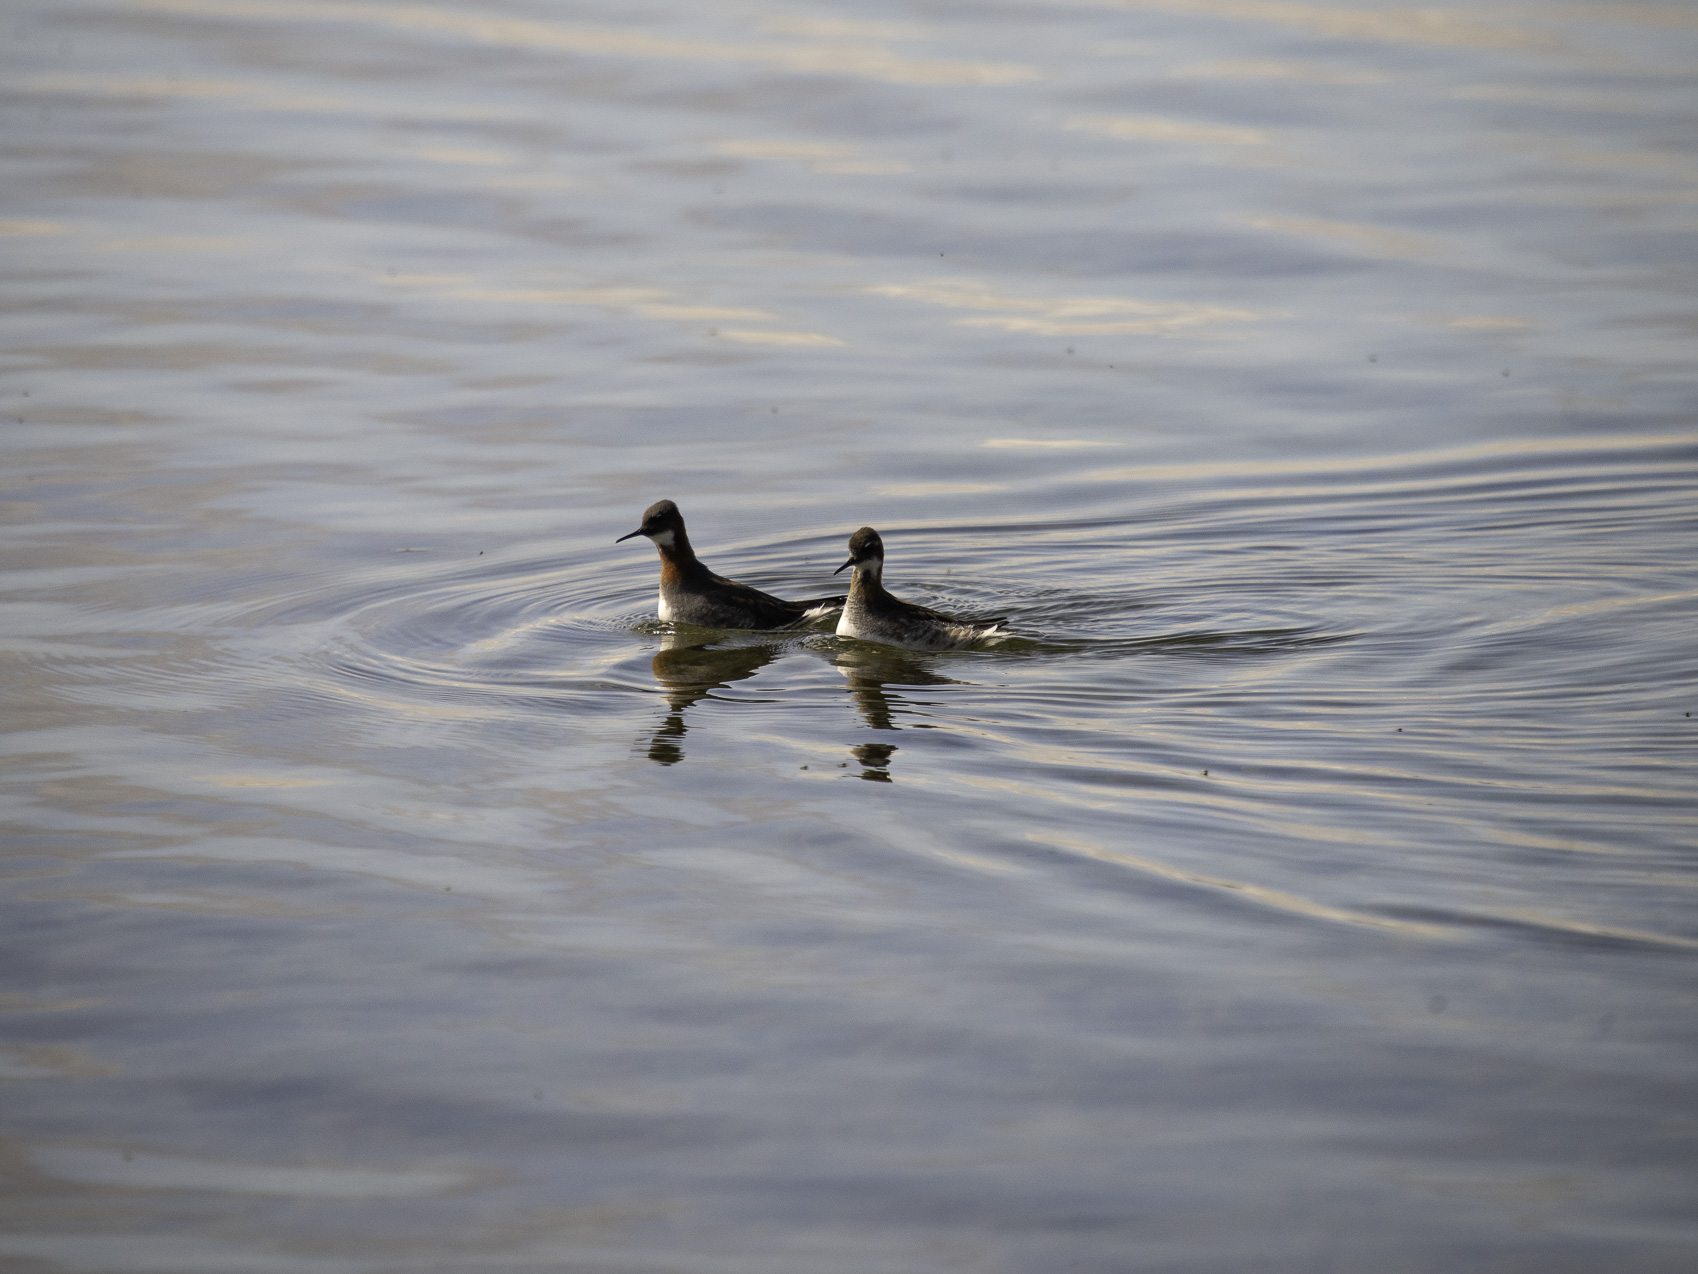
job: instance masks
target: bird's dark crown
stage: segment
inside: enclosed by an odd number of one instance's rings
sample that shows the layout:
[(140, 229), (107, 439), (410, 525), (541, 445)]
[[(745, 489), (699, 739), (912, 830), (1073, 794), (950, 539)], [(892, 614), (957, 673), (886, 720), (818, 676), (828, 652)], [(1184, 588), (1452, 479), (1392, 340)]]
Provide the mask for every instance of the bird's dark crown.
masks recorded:
[(664, 544), (686, 544), (682, 519), (676, 506), (671, 500), (663, 499), (650, 506), (644, 513), (642, 522), (637, 530), (619, 537), (615, 542), (619, 543), (639, 535), (651, 538), (671, 532)]
[(852, 534), (848, 542), (852, 562), (859, 562), (872, 558), (882, 558), (884, 554), (882, 539), (872, 527), (862, 527)]
[(682, 518), (676, 505), (671, 499), (663, 499), (653, 504), (644, 512), (641, 524), (643, 533), (647, 534), (670, 525), (674, 525)]

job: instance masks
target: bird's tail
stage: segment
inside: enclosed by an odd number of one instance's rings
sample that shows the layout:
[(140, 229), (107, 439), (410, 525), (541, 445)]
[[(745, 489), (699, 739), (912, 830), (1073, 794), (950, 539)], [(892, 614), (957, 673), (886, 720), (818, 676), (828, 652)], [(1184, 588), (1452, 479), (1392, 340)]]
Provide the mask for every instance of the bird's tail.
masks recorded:
[(847, 599), (845, 595), (831, 597), (824, 597), (799, 601), (795, 604), (804, 608), (803, 612), (794, 623), (799, 624), (806, 623), (842, 611)]

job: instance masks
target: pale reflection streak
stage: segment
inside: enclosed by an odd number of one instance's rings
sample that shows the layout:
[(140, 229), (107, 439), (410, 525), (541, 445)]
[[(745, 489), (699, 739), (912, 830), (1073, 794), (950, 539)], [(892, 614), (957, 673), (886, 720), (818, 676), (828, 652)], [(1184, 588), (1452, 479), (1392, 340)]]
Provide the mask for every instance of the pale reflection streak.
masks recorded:
[(336, 909), (322, 906), (302, 906), (250, 895), (220, 894), (202, 890), (174, 892), (57, 889), (30, 894), (31, 900), (48, 901), (73, 900), (82, 904), (120, 909), (156, 909), (219, 916), (242, 916), (272, 919), (302, 917), (316, 917), (335, 914)]
[(1698, 28), (1698, 12), (1688, 4), (1650, 4), (1630, 2), (1617, 2), (1606, 5), (1579, 4), (1567, 6), (1569, 13), (1598, 21), (1612, 23), (1624, 23), (1655, 28)]
[[(395, 274), (381, 276), (382, 284), (444, 298), (496, 304), (598, 308), (638, 318), (691, 323), (764, 320), (778, 317), (766, 311), (752, 308), (690, 304), (663, 289), (648, 287), (591, 287), (587, 288), (503, 287), (483, 282), (470, 275)], [(809, 347), (833, 347), (847, 344), (840, 338), (817, 332), (779, 329), (714, 329), (707, 334), (735, 343)]]
[[(444, 854), (422, 855), (416, 853), (264, 837), (222, 837), (156, 848), (110, 851), (97, 855), (102, 860), (163, 860), (187, 862), (281, 863), (317, 870), (367, 877), (410, 888), (514, 903), (539, 897), (558, 882), (547, 875), (500, 861), (485, 853), (464, 857)], [(462, 837), (456, 842), (469, 850), (484, 849), (488, 843), (507, 844), (510, 839), (494, 831), (483, 844)], [(417, 822), (414, 811), (388, 809), (385, 813), (401, 815), (399, 821)]]
[(518, 161), (518, 156), (492, 150), (461, 147), (427, 147), (411, 148), (405, 151), (406, 157), (440, 164), (500, 167), (514, 166)]
[(926, 848), (924, 852), (933, 857), (978, 871), (984, 871), (1006, 875), (1023, 875), (1030, 874), (1029, 869), (1021, 865), (1002, 862), (957, 850), (949, 849), (934, 845)]
[(982, 440), (979, 445), (986, 448), (1009, 449), (1084, 449), (1108, 447), (1116, 447), (1124, 445), (1116, 442), (1088, 440), (1059, 439), (996, 438)]
[(56, 73), (29, 76), (17, 81), (16, 87), (24, 91), (133, 97), (154, 97), (190, 100), (235, 97), (254, 90), (238, 81), (185, 79), (160, 76), (115, 76), (81, 73)]
[(1008, 489), (1006, 484), (999, 484), (964, 482), (923, 482), (915, 483), (878, 485), (868, 489), (871, 495), (905, 498), (916, 498), (970, 494), (984, 494)]
[(757, 19), (758, 26), (775, 33), (833, 40), (849, 39), (872, 40), (915, 40), (924, 37), (924, 30), (916, 24), (909, 22), (799, 16), (776, 16)]
[(734, 343), (802, 347), (837, 347), (848, 344), (843, 339), (819, 333), (776, 330), (746, 329), (722, 329), (713, 334), (720, 338)]
[[(1466, 1200), (1471, 1203), (1488, 1202), (1494, 1206), (1515, 1205), (1552, 1205), (1574, 1197), (1587, 1188), (1589, 1183), (1579, 1174), (1546, 1173), (1537, 1175), (1525, 1174), (1508, 1178), (1432, 1178), (1401, 1170), (1381, 1170), (1380, 1176), (1399, 1185), (1429, 1192), (1442, 1198)], [(1530, 1228), (1551, 1225), (1551, 1220), (1542, 1216), (1535, 1222), (1528, 1218), (1520, 1222)]]
[[(1529, 623), (1547, 619), (1587, 616), (1651, 605), (1661, 606), (1673, 603), (1692, 602), (1698, 601), (1698, 592), (1679, 592), (1648, 595), (1609, 598), (1561, 606), (1548, 609)], [(1502, 627), (1514, 621), (1505, 620), (1496, 627)]]
[[(1334, 459), (1262, 460), (1139, 466), (1085, 471), (1075, 476), (1088, 481), (1147, 481), (1154, 484), (1216, 478), (1258, 479), (1300, 475), (1348, 474), (1360, 479), (1351, 484), (1357, 492), (1377, 492), (1391, 488), (1386, 485), (1397, 480), (1388, 475), (1398, 470), (1437, 467), (1460, 471), (1483, 461), (1520, 457), (1545, 459), (1598, 452), (1622, 454), (1698, 445), (1698, 432), (1617, 436), (1582, 435), (1567, 437), (1512, 438), (1430, 450), (1395, 453), (1367, 460), (1355, 456)], [(1479, 480), (1464, 476), (1450, 480), (1459, 483)], [(1443, 479), (1416, 480), (1439, 486)]]
[[(994, 777), (966, 774), (951, 775), (950, 782), (966, 789), (976, 789), (1004, 796), (1016, 796), (1032, 803), (1033, 808), (1049, 805), (1058, 805), (1071, 809), (1081, 809), (1107, 813), (1116, 812), (1122, 808), (1123, 802), (1115, 797), (1105, 796), (1095, 799), (1081, 795), (1076, 791), (1062, 792), (1037, 782), (1029, 782), (1003, 777)], [(1117, 770), (1123, 768), (1110, 765), (1101, 768)]]
[(96, 1062), (72, 1047), (61, 1045), (9, 1045), (0, 1047), (0, 1080), (67, 1079), (89, 1079), (108, 1078), (121, 1074), (121, 1069), (113, 1065)]
[[(1617, 846), (1581, 841), (1568, 837), (1535, 834), (1500, 825), (1489, 828), (1490, 838), (1496, 843), (1531, 849), (1609, 857), (1627, 857), (1634, 852)], [(1680, 880), (1670, 877), (1653, 877), (1646, 875), (1645, 880), (1657, 879), (1658, 883), (1671, 883), (1698, 888), (1698, 880)], [(1458, 826), (1464, 826), (1462, 820), (1452, 820)]]
[(1441, 320), (1446, 327), (1468, 330), (1517, 330), (1530, 328), (1535, 325), (1531, 320), (1505, 316), (1466, 316)]
[[(67, 834), (90, 839), (91, 849), (66, 861), (176, 860), (181, 861), (288, 862), (426, 887), (523, 896), (534, 894), (545, 877), (524, 870), (511, 873), (494, 860), (477, 862), (447, 854), (342, 846), (320, 840), (299, 841), (285, 836), (195, 836), (186, 838), (181, 814), (149, 816), (130, 805), (165, 810), (200, 808), (218, 826), (243, 822), (272, 828), (302, 817), (352, 828), (350, 839), (358, 839), (381, 827), (385, 835), (426, 836), (433, 844), (458, 846), (475, 855), (492, 845), (511, 845), (563, 811), (579, 819), (599, 816), (602, 794), (559, 781), (547, 792), (556, 807), (543, 811), (502, 801), (445, 812), (437, 788), (373, 770), (297, 763), (276, 782), (253, 783), (229, 772), (230, 754), (188, 746), (179, 749), (156, 746), (147, 757), (138, 757), (122, 783), (79, 768), (65, 774), (68, 790), (74, 793), (62, 828)], [(84, 755), (99, 757), (115, 745), (100, 730), (89, 728), (37, 736), (42, 753), (76, 744)], [(357, 700), (372, 706), (373, 720), (386, 719), (407, 730), (407, 704), (383, 699)], [(103, 848), (112, 842), (132, 844), (133, 848)], [(106, 813), (121, 802), (124, 812)]]
[(1271, 146), (1273, 139), (1265, 130), (1176, 119), (1164, 117), (1091, 115), (1071, 117), (1064, 126), (1071, 131), (1090, 132), (1126, 140), (1184, 144), (1241, 147)]
[(1500, 102), (1535, 105), (1563, 110), (1609, 113), (1644, 113), (1648, 104), (1642, 97), (1626, 92), (1613, 93), (1558, 87), (1500, 84), (1482, 84), (1454, 88), (1449, 95), (1453, 100)]
[(153, 236), (102, 240), (95, 245), (99, 250), (117, 252), (137, 252), (153, 254), (244, 252), (254, 247), (254, 241), (233, 236)]
[(1698, 951), (1698, 940), (1654, 932), (1613, 926), (1596, 925), (1522, 909), (1499, 909), (1484, 913), (1491, 918), (1499, 918), (1513, 922), (1555, 932)]
[(1173, 78), (1299, 80), (1304, 82), (1350, 86), (1378, 85), (1391, 82), (1393, 77), (1383, 72), (1352, 68), (1342, 68), (1319, 63), (1304, 63), (1269, 60), (1244, 59), (1212, 61), (1188, 64), (1174, 68), (1170, 73)]
[(1440, 926), (1407, 921), (1332, 906), (1286, 892), (1244, 882), (1192, 873), (1140, 856), (1108, 848), (1095, 842), (1048, 833), (1027, 832), (1029, 839), (1102, 861), (1166, 879), (1232, 893), (1264, 906), (1312, 918), (1426, 938), (1448, 937), (1452, 931)]
[(32, 1150), (29, 1155), (36, 1167), (51, 1177), (80, 1184), (141, 1189), (192, 1190), (307, 1198), (407, 1198), (438, 1194), (467, 1185), (471, 1178), (460, 1172), (353, 1168), (289, 1167), (221, 1160), (211, 1161), (137, 1150), (84, 1147), (49, 1147)]
[(773, 317), (768, 312), (750, 308), (682, 304), (667, 290), (646, 287), (526, 288), (501, 287), (475, 281), (474, 276), (398, 274), (383, 276), (384, 284), (456, 299), (509, 304), (600, 307), (644, 318), (690, 321), (767, 319)]
[(754, 65), (785, 73), (843, 76), (916, 86), (1000, 86), (1038, 79), (1038, 68), (1017, 64), (914, 58), (856, 40), (804, 43), (698, 40), (655, 35), (637, 30), (569, 25), (550, 21), (401, 5), (354, 6), (298, 0), (144, 0), (146, 6), (157, 11), (203, 16), (293, 21), (343, 22), (382, 26), (411, 33), (450, 36), (484, 44), (585, 56)]
[(532, 158), (512, 152), (470, 147), (417, 146), (391, 152), (394, 158), (405, 160), (418, 161), (446, 166), (473, 167), (487, 170), (476, 175), (477, 188), (538, 189), (558, 190), (578, 188), (584, 183), (567, 174), (534, 170)]
[(341, 782), (340, 778), (299, 777), (290, 775), (233, 774), (206, 774), (198, 776), (204, 781), (223, 788), (246, 789), (292, 789), (328, 786)]
[(1281, 0), (1050, 0), (1058, 6), (1145, 10), (1266, 23), (1296, 28), (1332, 39), (1482, 49), (1550, 49), (1558, 46), (1556, 40), (1540, 32), (1479, 21), (1459, 12), (1433, 8), (1405, 9), (1377, 9), (1292, 3)]
[[(99, 1006), (108, 1002), (106, 997), (98, 997), (63, 999), (41, 999), (24, 993), (12, 992), (0, 992), (0, 1013), (53, 1013), (74, 1011)], [(10, 878), (17, 879), (17, 873), (9, 873)]]
[(170, 100), (227, 100), (255, 110), (308, 114), (355, 114), (388, 119), (430, 119), (474, 122), (531, 118), (531, 113), (514, 107), (453, 102), (432, 96), (426, 105), (416, 98), (345, 94), (312, 93), (237, 80), (217, 80), (87, 73), (52, 73), (23, 77), (15, 83), (18, 90), (37, 93)]
[(359, 1274), (375, 1274), (383, 1267), (393, 1268), (392, 1262), (306, 1255), (298, 1252), (280, 1252), (270, 1246), (241, 1244), (189, 1234), (12, 1232), (0, 1234), (0, 1254), (23, 1257), (86, 1274)]
[[(1083, 744), (1046, 744), (980, 726), (974, 733), (1004, 750), (1030, 774), (1053, 768), (1076, 773), (1067, 788), (1007, 778), (958, 774), (951, 780), (964, 786), (1017, 795), (1036, 803), (1100, 811), (1124, 810), (1126, 788), (1076, 775), (1084, 769), (1138, 781), (1149, 796), (1169, 805), (1196, 809), (1253, 824), (1264, 831), (1303, 840), (1357, 846), (1376, 839), (1355, 826), (1336, 826), (1276, 816), (1274, 801), (1306, 809), (1323, 807), (1326, 801), (1356, 801), (1368, 796), (1385, 806), (1439, 819), (1470, 837), (1478, 833), (1473, 814), (1434, 815), (1431, 798), (1421, 785), (1434, 781), (1432, 774), (1405, 766), (1313, 761), (1303, 764), (1301, 773), (1265, 779), (1249, 773), (1221, 774), (1199, 787), (1192, 771), (1180, 771), (1176, 765), (1124, 759)], [(1563, 797), (1652, 802), (1667, 796), (1665, 791), (1620, 785), (1565, 783), (1561, 789)], [(1111, 744), (1124, 738), (1123, 722), (1055, 715), (1052, 726), (1095, 736)], [(1491, 775), (1445, 774), (1443, 783), (1498, 799), (1505, 795), (1505, 783)], [(1546, 788), (1518, 788), (1516, 795), (1534, 806), (1548, 795)], [(1286, 729), (1330, 733), (1330, 728), (1320, 723)], [(1182, 746), (1182, 739), (1151, 735), (1147, 741)]]
[(712, 145), (713, 153), (730, 158), (792, 160), (806, 163), (813, 172), (830, 175), (876, 175), (908, 172), (911, 167), (907, 162), (871, 155), (858, 147), (837, 143), (775, 140), (725, 140)]
[[(1583, 180), (1564, 189), (1554, 189), (1528, 198), (1528, 204), (1601, 210), (1637, 219), (1657, 208), (1686, 209), (1681, 206), (1698, 204), (1698, 170), (1687, 157), (1663, 151), (1555, 151), (1546, 155), (1552, 163), (1581, 171)], [(1665, 228), (1688, 233), (1698, 230), (1698, 223), (1686, 219), (1666, 223)], [(1548, 147), (1553, 139), (1547, 136), (1529, 138), (1525, 147)]]
[[(1189, 779), (1175, 774), (1172, 766), (1160, 767), (1084, 754), (1078, 747), (1052, 747), (1028, 744), (1011, 750), (1031, 768), (1097, 769), (1109, 774), (1141, 778), (1164, 803), (1207, 809), (1215, 813), (1252, 819), (1266, 832), (1308, 841), (1357, 846), (1372, 839), (1359, 830), (1268, 816), (1267, 799), (1361, 796), (1362, 788), (1342, 783), (1306, 782), (1259, 782), (1239, 777), (1232, 779), (1233, 791), (1184, 789), (1173, 784)], [(956, 775), (952, 780), (962, 785), (1020, 797), (1037, 805), (1056, 805), (1102, 812), (1124, 811), (1125, 803), (1120, 788), (1110, 789), (1086, 779), (1076, 779), (1073, 786), (1080, 791), (1103, 792), (1098, 797), (1063, 792), (1039, 782), (997, 777)], [(1118, 731), (1102, 722), (1069, 722), (1073, 728), (1118, 738)], [(1389, 803), (1424, 808), (1426, 803), (1416, 798), (1400, 799), (1394, 796), (1385, 798)], [(1376, 774), (1369, 770), (1350, 770), (1350, 776)], [(1379, 777), (1410, 777), (1381, 771)]]
[(1301, 237), (1318, 238), (1366, 251), (1374, 255), (1395, 259), (1416, 259), (1433, 255), (1442, 248), (1442, 241), (1431, 236), (1368, 225), (1319, 219), (1282, 216), (1257, 216), (1243, 219), (1244, 223), (1255, 228)]
[(954, 278), (938, 278), (914, 284), (884, 284), (864, 289), (870, 294), (958, 309), (1003, 312), (953, 320), (956, 325), (995, 328), (1011, 332), (1051, 336), (1082, 335), (1171, 335), (1223, 323), (1243, 322), (1265, 317), (1255, 311), (1174, 302), (1162, 303), (1101, 296), (1019, 296), (997, 293), (978, 281)]
[(70, 228), (63, 223), (46, 220), (18, 219), (0, 220), (0, 236), (11, 237), (44, 236), (66, 234)]

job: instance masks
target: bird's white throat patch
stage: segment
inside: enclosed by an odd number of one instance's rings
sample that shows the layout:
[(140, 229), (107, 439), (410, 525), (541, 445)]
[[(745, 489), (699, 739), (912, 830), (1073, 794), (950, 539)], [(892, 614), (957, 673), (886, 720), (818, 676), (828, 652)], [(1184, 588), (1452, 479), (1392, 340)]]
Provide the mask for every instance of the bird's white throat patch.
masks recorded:
[(675, 544), (675, 533), (672, 529), (668, 528), (657, 531), (648, 537), (658, 546), (670, 548)]

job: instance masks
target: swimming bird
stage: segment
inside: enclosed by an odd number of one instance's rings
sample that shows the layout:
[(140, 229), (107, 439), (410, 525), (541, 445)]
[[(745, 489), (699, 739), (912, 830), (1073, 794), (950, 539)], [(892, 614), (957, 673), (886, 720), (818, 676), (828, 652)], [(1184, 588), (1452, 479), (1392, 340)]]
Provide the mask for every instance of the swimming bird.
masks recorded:
[(665, 498), (647, 508), (639, 529), (617, 539), (615, 543), (641, 535), (654, 542), (662, 562), (657, 611), (663, 621), (686, 623), (703, 627), (754, 629), (790, 628), (832, 613), (844, 606), (844, 596), (787, 601), (715, 574), (697, 558), (688, 539), (683, 518), (674, 502)]
[(882, 541), (875, 529), (863, 526), (849, 538), (850, 559), (836, 570), (854, 567), (850, 590), (835, 633), (914, 650), (941, 650), (963, 646), (993, 635), (1006, 617), (976, 620), (959, 619), (896, 598), (882, 586), (884, 551)]

